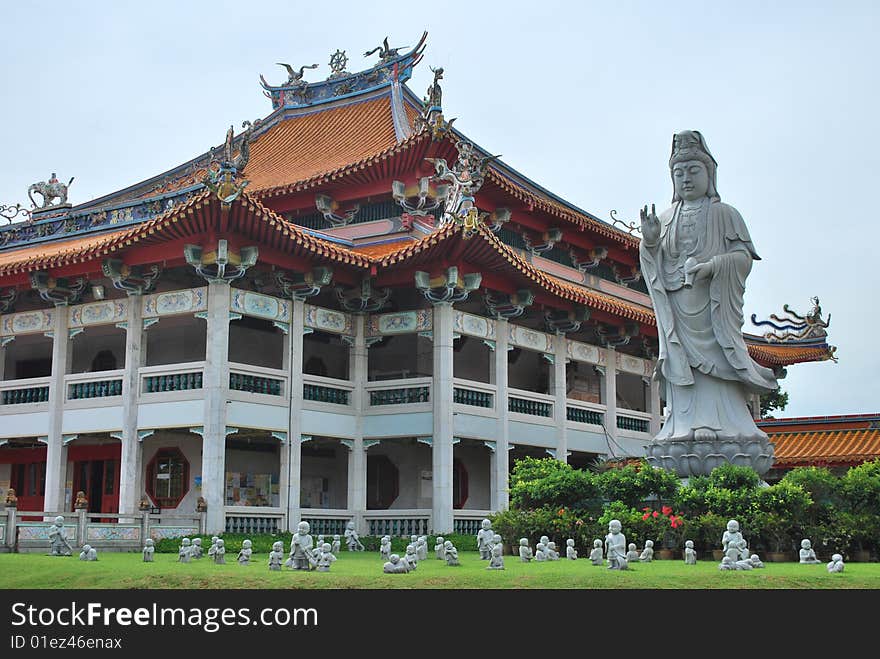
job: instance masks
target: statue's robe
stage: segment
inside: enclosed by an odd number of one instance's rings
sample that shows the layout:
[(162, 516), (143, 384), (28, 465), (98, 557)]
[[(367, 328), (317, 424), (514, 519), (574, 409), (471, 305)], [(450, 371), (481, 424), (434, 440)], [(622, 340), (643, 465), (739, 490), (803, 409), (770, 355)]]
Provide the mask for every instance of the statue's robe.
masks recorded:
[[(766, 435), (756, 427), (746, 404), (747, 391), (761, 394), (775, 391), (778, 386), (772, 370), (758, 365), (749, 354), (742, 335), (744, 285), (753, 260), (759, 259), (743, 220), (736, 208), (707, 198), (698, 214), (682, 221), (682, 202), (677, 202), (660, 216), (661, 232), (658, 244), (649, 247), (643, 239), (640, 250), (642, 272), (653, 303), (659, 336), (659, 355), (655, 374), (666, 387), (666, 397), (671, 413), (656, 439), (694, 439), (694, 430), (703, 428), (715, 431), (719, 438), (746, 439), (766, 439)], [(695, 281), (690, 288), (684, 286), (684, 263), (690, 258), (699, 263), (711, 262), (713, 271), (710, 277)]]

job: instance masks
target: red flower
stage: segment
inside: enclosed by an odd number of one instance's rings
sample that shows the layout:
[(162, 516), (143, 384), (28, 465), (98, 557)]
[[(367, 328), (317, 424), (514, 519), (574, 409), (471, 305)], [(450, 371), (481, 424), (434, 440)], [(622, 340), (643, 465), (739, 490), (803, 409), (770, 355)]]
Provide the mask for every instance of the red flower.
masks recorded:
[(645, 507), (641, 510), (645, 511), (649, 511), (651, 510), (650, 507)]
[(647, 520), (649, 516), (649, 513), (646, 512), (642, 517), (643, 520)]
[(673, 511), (672, 507), (667, 506), (663, 506), (661, 509), (663, 515), (670, 515)]
[(558, 512), (558, 516), (563, 516), (565, 512), (565, 510), (564, 508), (560, 508)]
[(655, 518), (659, 517), (659, 513), (657, 511), (653, 511), (652, 516)]

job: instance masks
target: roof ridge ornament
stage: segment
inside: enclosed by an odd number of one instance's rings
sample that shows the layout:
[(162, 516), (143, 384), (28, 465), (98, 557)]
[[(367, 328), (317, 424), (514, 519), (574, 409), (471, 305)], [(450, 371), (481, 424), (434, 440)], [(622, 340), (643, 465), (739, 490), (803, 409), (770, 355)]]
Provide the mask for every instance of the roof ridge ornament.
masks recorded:
[(434, 74), (434, 80), (427, 90), (426, 95), (423, 99), (422, 113), (414, 120), (417, 132), (430, 131), (434, 141), (440, 140), (448, 134), (455, 119), (445, 120), (442, 107), (442, 89), (438, 81), (443, 78), (444, 69), (440, 67), (436, 68), (429, 67)]
[(409, 47), (407, 46), (392, 48), (389, 47), (388, 36), (386, 36), (380, 45), (364, 53), (364, 57), (368, 57), (377, 52), (379, 53), (380, 60), (375, 66), (379, 66), (399, 57), (399, 51)]
[[(68, 201), (68, 189), (76, 177), (72, 177), (67, 184), (63, 184), (58, 180), (55, 172), (52, 173), (48, 181), (39, 181), (29, 186), (28, 191), (28, 196), (35, 210), (31, 214), (70, 208), (73, 206)], [(43, 197), (42, 204), (38, 206), (32, 195), (35, 192)], [(56, 203), (51, 203), (56, 199), (60, 200)]]
[(11, 206), (0, 204), (0, 216), (8, 221), (9, 224), (13, 224), (17, 216), (21, 215), (23, 220), (30, 223), (33, 222), (32, 216), (32, 211), (28, 210), (17, 203), (15, 206)]
[[(250, 153), (249, 146), (254, 129), (260, 124), (261, 120), (257, 118), (254, 122), (244, 121), (241, 127), (245, 129), (236, 139), (234, 132), (234, 127), (230, 125), (224, 143), (222, 157), (218, 160), (215, 156), (215, 148), (211, 149), (208, 154), (209, 160), (206, 173), (202, 181), (206, 188), (216, 195), (221, 202), (224, 210), (228, 210), (231, 203), (240, 196), (249, 181), (241, 176), (248, 163)], [(234, 149), (236, 141), (238, 142), (238, 155), (234, 155)]]
[(827, 329), (830, 325), (831, 317), (830, 313), (826, 320), (822, 320), (822, 311), (819, 298), (815, 296), (811, 298), (813, 306), (807, 314), (803, 316), (792, 310), (787, 303), (783, 305), (783, 311), (787, 316), (770, 315), (770, 320), (757, 321), (756, 314), (751, 314), (751, 320), (754, 326), (769, 326), (774, 328), (763, 335), (768, 342), (794, 342), (815, 341), (827, 337)]

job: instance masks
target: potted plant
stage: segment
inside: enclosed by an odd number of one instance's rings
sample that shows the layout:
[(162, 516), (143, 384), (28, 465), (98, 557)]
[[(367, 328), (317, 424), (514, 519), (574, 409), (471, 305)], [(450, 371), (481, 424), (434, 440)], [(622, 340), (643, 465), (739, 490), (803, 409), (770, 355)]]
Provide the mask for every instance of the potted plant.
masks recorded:
[(682, 547), (681, 536), (684, 519), (681, 515), (676, 515), (670, 506), (662, 506), (659, 511), (648, 507), (643, 508), (642, 520), (647, 526), (647, 537), (657, 537), (661, 546), (654, 551), (655, 558), (662, 560), (670, 560), (675, 558), (675, 549)]

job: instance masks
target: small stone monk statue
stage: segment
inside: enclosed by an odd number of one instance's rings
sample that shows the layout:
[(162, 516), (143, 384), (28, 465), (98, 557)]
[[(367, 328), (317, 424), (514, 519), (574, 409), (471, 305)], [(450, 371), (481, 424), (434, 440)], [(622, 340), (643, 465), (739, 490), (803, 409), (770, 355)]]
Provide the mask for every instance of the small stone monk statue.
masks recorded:
[(568, 559), (573, 560), (577, 560), (578, 556), (577, 550), (575, 548), (575, 543), (574, 539), (566, 539), (566, 555)]
[(435, 555), (437, 559), (441, 560), (445, 560), (445, 542), (443, 536), (437, 536), (435, 543)]
[(624, 549), (626, 546), (626, 540), (625, 536), (622, 532), (622, 526), (619, 520), (614, 519), (609, 522), (609, 531), (605, 539), (606, 557), (608, 561), (608, 569), (624, 570), (628, 569), (628, 561)]
[(653, 541), (649, 539), (645, 541), (645, 545), (643, 550), (638, 560), (642, 562), (652, 562), (653, 558), (654, 549), (653, 548)]
[(502, 543), (498, 542), (493, 545), (492, 552), (487, 569), (496, 570), (501, 570), (505, 569), (504, 565), (504, 561), (502, 553)]
[(214, 560), (215, 564), (225, 564), (225, 553), (226, 553), (224, 540), (218, 539), (216, 548), (214, 556)]
[(458, 552), (451, 541), (446, 540), (444, 544), (446, 563), (447, 566), (461, 566), (458, 558)]
[(55, 519), (53, 525), (49, 528), (48, 535), (50, 546), (50, 552), (52, 556), (70, 556), (73, 551), (65, 535), (64, 522), (64, 517), (59, 515)]
[(838, 553), (833, 555), (831, 561), (827, 564), (826, 568), (829, 573), (834, 573), (843, 572), (844, 568), (844, 564), (842, 555)]
[(85, 543), (79, 556), (79, 560), (84, 561), (97, 561), (97, 551), (89, 545)]
[(637, 550), (636, 543), (629, 543), (627, 552), (625, 557), (627, 561), (635, 561), (639, 560), (640, 556)]
[(252, 555), (252, 543), (250, 539), (245, 539), (242, 543), (242, 548), (238, 554), (237, 559), (239, 565), (250, 565), (250, 559)]
[(799, 551), (799, 562), (802, 564), (816, 564), (820, 563), (813, 548), (811, 546), (811, 542), (808, 538), (801, 541), (801, 548)]
[(155, 553), (154, 541), (150, 538), (145, 539), (145, 545), (142, 551), (143, 557), (143, 562), (154, 562), (154, 551)]
[(391, 550), (391, 541), (390, 536), (386, 535), (382, 537), (380, 544), (380, 553), (381, 557), (387, 561), (390, 560)]
[(590, 560), (592, 565), (597, 566), (601, 566), (603, 563), (603, 558), (602, 541), (599, 539), (595, 539), (593, 544), (593, 548), (590, 553)]
[(521, 538), (520, 543), (519, 552), (520, 558), (522, 562), (530, 562), (534, 557), (532, 549), (529, 547), (527, 538)]
[(270, 571), (281, 571), (282, 563), (284, 557), (283, 544), (280, 540), (273, 543), (272, 550), (269, 554), (268, 561), (268, 566)]
[(398, 554), (391, 554), (388, 561), (383, 566), (383, 572), (392, 574), (401, 573), (406, 573), (410, 571), (410, 567), (406, 561), (402, 560)]
[(179, 547), (178, 558), (178, 562), (185, 563), (190, 563), (192, 553), (191, 542), (188, 537), (184, 537), (181, 542), (181, 546)]
[(685, 543), (684, 556), (684, 560), (685, 564), (690, 565), (695, 565), (697, 561), (696, 552), (694, 548), (694, 542), (691, 540), (687, 540)]

